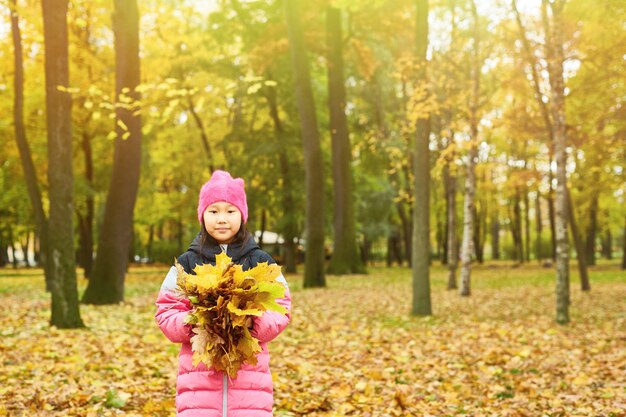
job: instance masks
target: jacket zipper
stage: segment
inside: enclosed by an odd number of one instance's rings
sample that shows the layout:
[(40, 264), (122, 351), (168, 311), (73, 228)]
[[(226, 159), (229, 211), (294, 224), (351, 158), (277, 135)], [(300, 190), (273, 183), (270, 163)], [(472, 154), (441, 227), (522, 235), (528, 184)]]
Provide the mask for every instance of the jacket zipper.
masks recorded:
[(227, 417), (227, 406), (228, 386), (228, 382), (226, 373), (224, 373), (223, 378), (223, 410), (222, 417)]

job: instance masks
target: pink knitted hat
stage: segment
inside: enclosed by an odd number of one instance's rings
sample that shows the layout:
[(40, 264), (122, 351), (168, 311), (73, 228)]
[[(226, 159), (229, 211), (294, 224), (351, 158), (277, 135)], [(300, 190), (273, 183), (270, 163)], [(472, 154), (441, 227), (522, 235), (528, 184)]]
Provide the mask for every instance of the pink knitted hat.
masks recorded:
[(248, 214), (248, 210), (243, 179), (239, 178), (233, 179), (231, 175), (227, 171), (215, 170), (208, 182), (202, 186), (199, 197), (198, 210), (198, 218), (201, 224), (203, 223), (203, 216), (204, 212), (208, 206), (216, 202), (226, 202), (233, 205), (238, 208), (242, 215), (242, 220), (244, 224), (247, 222)]

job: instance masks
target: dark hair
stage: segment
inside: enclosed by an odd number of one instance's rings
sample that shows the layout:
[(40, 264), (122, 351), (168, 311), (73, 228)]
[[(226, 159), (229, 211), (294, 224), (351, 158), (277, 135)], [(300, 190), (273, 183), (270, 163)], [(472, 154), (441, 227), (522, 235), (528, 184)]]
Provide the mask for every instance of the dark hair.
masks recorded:
[[(231, 243), (236, 243), (241, 245), (241, 249), (246, 246), (247, 242), (253, 237), (243, 222), (242, 223), (238, 231), (235, 235)], [(217, 245), (220, 243), (212, 237), (208, 232), (205, 226), (202, 222), (201, 229), (201, 244), (202, 248), (208, 245)]]

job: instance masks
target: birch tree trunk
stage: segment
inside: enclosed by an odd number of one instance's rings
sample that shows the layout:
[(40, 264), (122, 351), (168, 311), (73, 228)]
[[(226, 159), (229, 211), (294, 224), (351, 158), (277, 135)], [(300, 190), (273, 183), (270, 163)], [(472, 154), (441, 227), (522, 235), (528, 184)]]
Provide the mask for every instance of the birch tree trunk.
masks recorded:
[(311, 84), (307, 54), (305, 47), (304, 38), (299, 12), (299, 0), (283, 0), (294, 76), (297, 106), (299, 115), (303, 142), (305, 165), (306, 211), (306, 254), (304, 280), (303, 286), (307, 288), (314, 287), (324, 287), (326, 283), (324, 269), (324, 185), (323, 164), (319, 132), (317, 122), (316, 111)]
[[(430, 255), (430, 173), (429, 152), (430, 114), (418, 115), (416, 126), (414, 152), (414, 187), (415, 197), (413, 209), (412, 277), (413, 281), (413, 292), (412, 315), (432, 315), (430, 288), (429, 267)], [(428, 0), (416, 0), (416, 54), (418, 69), (418, 84), (425, 87), (427, 82), (427, 60), (426, 55), (428, 44)]]
[(480, 88), (480, 64), (479, 51), (480, 41), (478, 25), (478, 16), (475, 3), (472, 0), (471, 5), (473, 20), (473, 35), (474, 43), (472, 53), (471, 69), (472, 77), (472, 89), (470, 109), (470, 147), (468, 153), (465, 186), (464, 215), (463, 239), (461, 251), (461, 281), (460, 296), (468, 296), (471, 294), (471, 265), (472, 255), (474, 251), (473, 242), (476, 183), (476, 174), (475, 170), (477, 155), (478, 133), (478, 104)]
[(346, 94), (344, 77), (343, 42), (341, 19), (341, 10), (330, 6), (326, 10), (327, 17), (328, 79), (328, 102), (330, 118), (330, 126), (332, 142), (332, 165), (334, 188), (334, 242), (333, 253), (328, 268), (328, 273), (340, 275), (354, 273), (364, 273), (364, 268), (357, 250), (355, 216), (353, 204), (353, 193), (351, 165), (352, 159), (347, 120), (345, 112), (346, 100)]
[[(557, 186), (555, 200), (556, 254), (557, 259), (556, 272), (556, 323), (564, 324), (569, 322), (570, 287), (569, 266), (569, 246), (567, 230), (568, 220), (567, 177), (566, 168), (567, 160), (566, 149), (567, 145), (563, 69), (562, 20), (561, 14), (565, 3), (565, 0), (556, 0), (553, 4), (547, 0), (542, 0), (542, 15), (544, 24), (546, 40), (546, 56), (552, 94), (550, 106), (554, 131), (554, 151), (557, 168), (556, 174)], [(552, 13), (551, 23), (548, 16), (548, 6)]]
[(69, 85), (68, 42), (67, 18), (68, 0), (42, 0), (44, 34), (47, 124), (48, 140), (48, 174), (50, 209), (48, 228), (48, 250), (46, 262), (50, 265), (46, 268), (52, 275), (50, 282), (52, 299), (50, 324), (60, 328), (74, 328), (85, 327), (80, 316), (77, 287), (74, 246), (73, 218), (74, 214), (73, 201), (74, 181), (72, 168), (73, 160), (72, 152), (71, 97), (67, 90)]
[(115, 37), (116, 83), (116, 134), (112, 176), (97, 248), (97, 254), (90, 280), (82, 301), (89, 304), (115, 304), (124, 300), (124, 282), (128, 264), (133, 232), (133, 213), (139, 184), (141, 155), (141, 121), (139, 100), (141, 95), (136, 89), (140, 82), (139, 41), (139, 12), (136, 0), (115, 0), (115, 9), (113, 15), (113, 26)]

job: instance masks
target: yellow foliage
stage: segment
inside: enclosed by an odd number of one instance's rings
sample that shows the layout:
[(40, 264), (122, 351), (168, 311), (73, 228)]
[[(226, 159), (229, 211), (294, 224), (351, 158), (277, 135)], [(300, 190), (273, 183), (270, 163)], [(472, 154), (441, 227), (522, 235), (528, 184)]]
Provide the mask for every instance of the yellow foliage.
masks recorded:
[(256, 364), (256, 356), (261, 350), (258, 340), (251, 335), (246, 324), (248, 318), (262, 316), (264, 311), (271, 310), (284, 314), (288, 311), (275, 301), (285, 295), (285, 288), (282, 283), (275, 281), (281, 275), (281, 267), (275, 264), (261, 263), (245, 272), (240, 265), (236, 265), (224, 252), (216, 256), (216, 265), (205, 264), (196, 266), (193, 274), (187, 274), (179, 263), (175, 264), (178, 272), (177, 283), (179, 291), (189, 299), (194, 308), (189, 314), (185, 321), (194, 324), (194, 335), (191, 340), (193, 353), (193, 363), (196, 367), (200, 362), (226, 372), (233, 378), (244, 363)]

